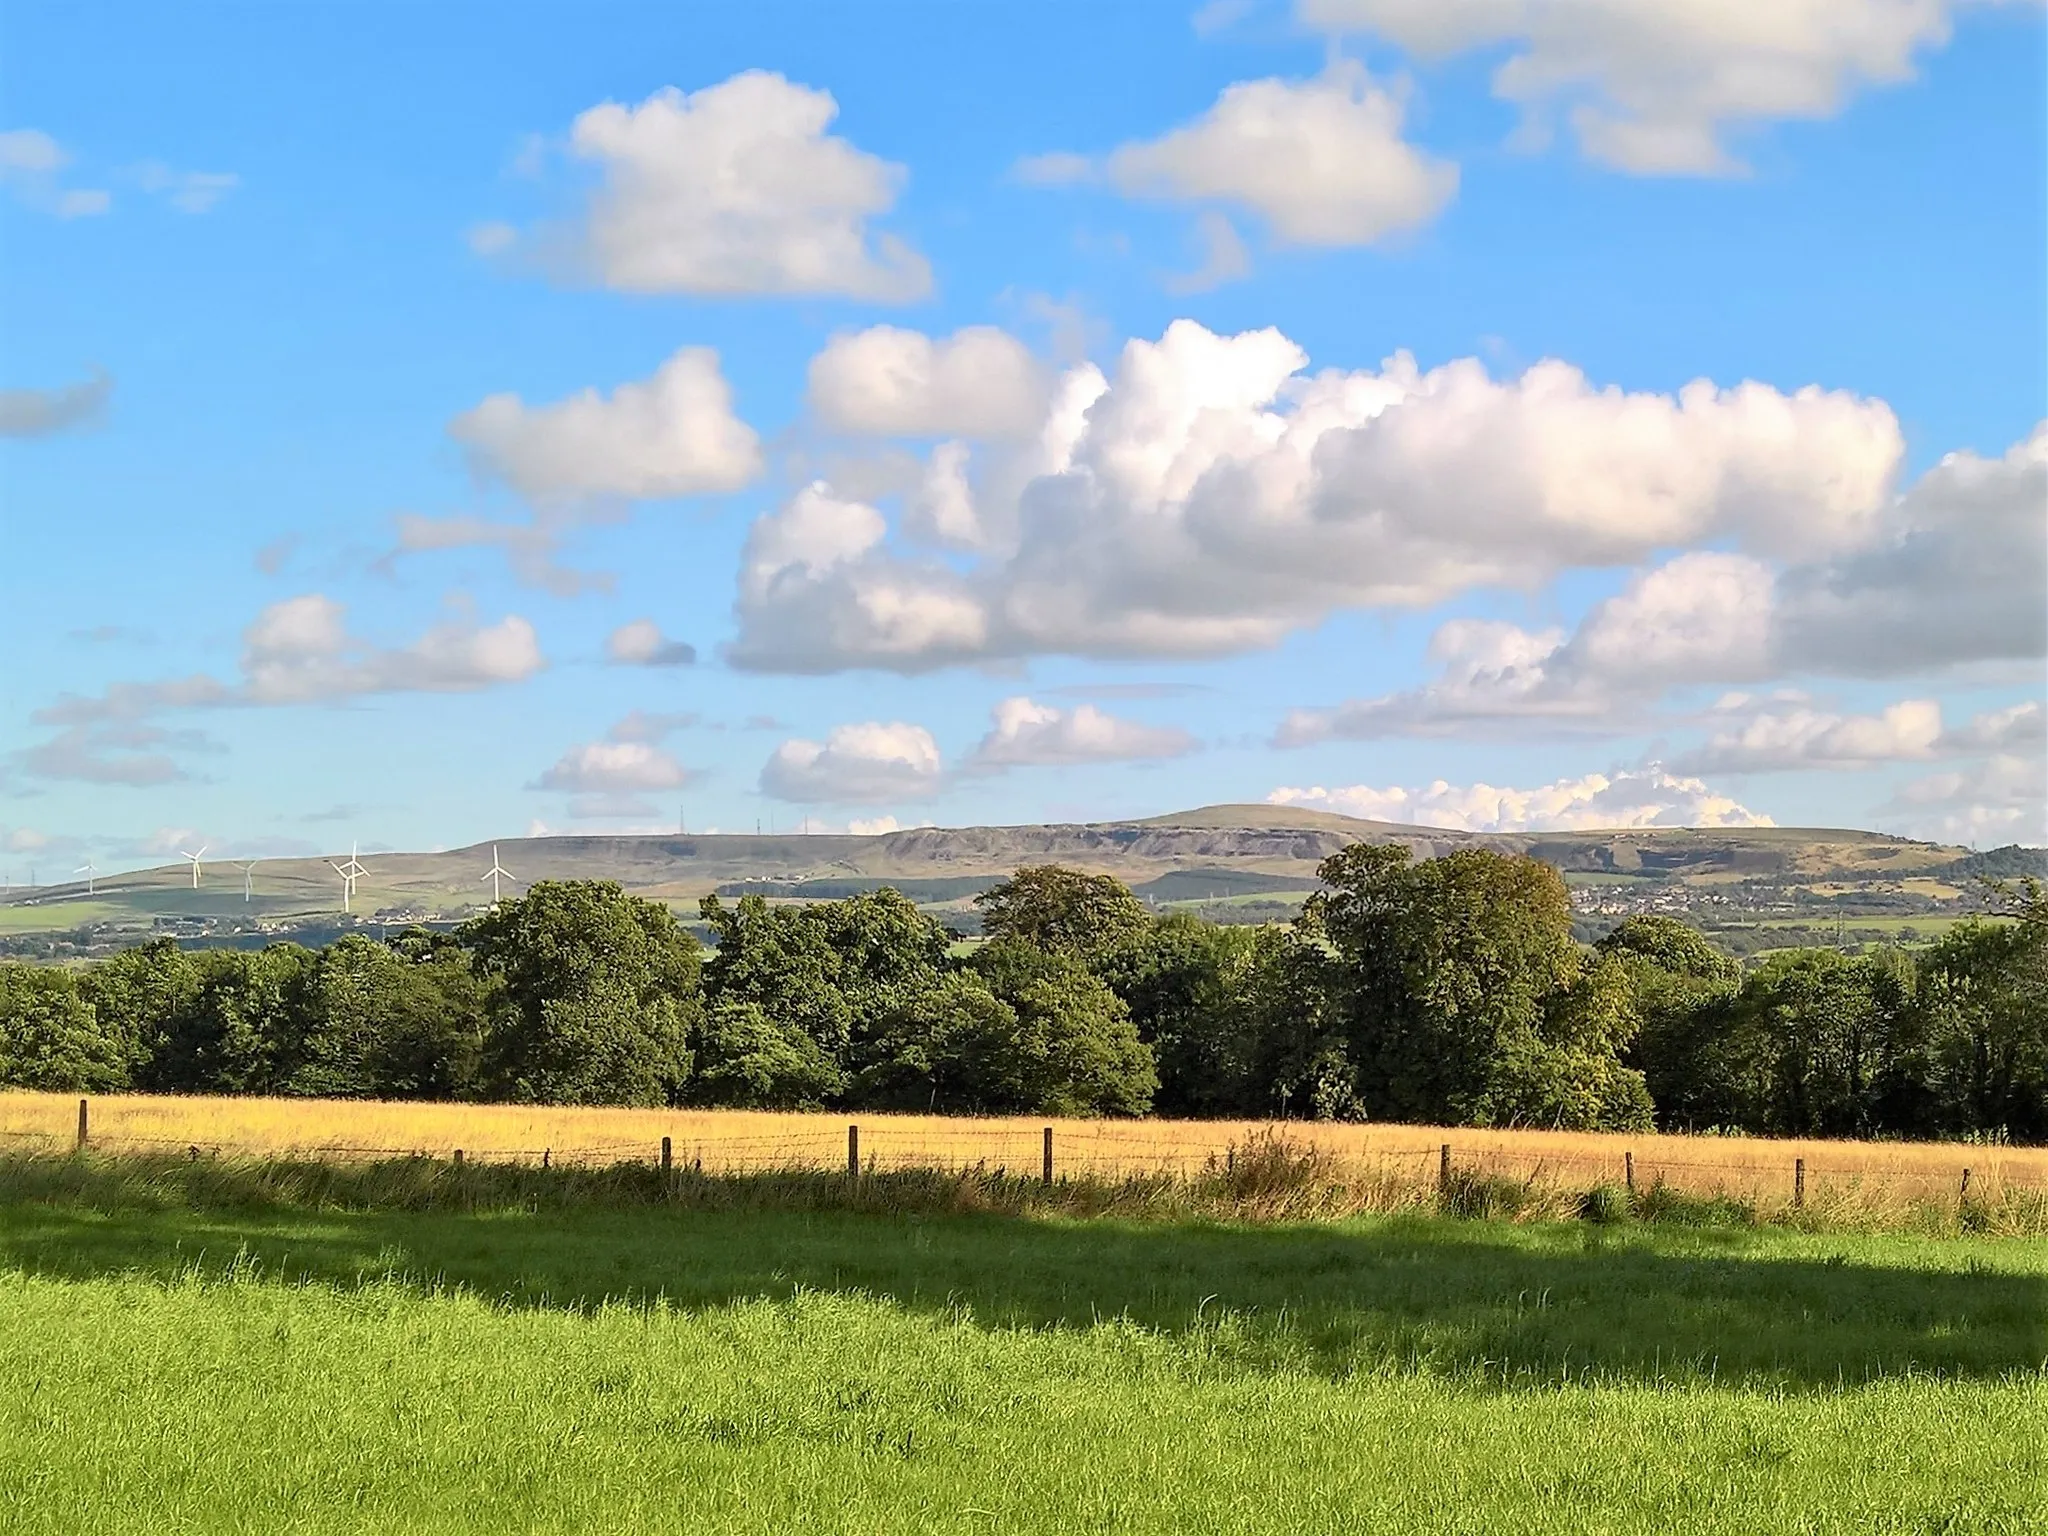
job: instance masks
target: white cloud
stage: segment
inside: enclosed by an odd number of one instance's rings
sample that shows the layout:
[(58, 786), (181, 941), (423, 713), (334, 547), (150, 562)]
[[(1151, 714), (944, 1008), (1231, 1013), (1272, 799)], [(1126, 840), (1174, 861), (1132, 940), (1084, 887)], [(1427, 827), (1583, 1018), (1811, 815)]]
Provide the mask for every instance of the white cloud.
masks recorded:
[(449, 423), (449, 434), (465, 447), (478, 473), (505, 481), (524, 497), (543, 503), (595, 498), (656, 499), (736, 489), (754, 478), (762, 464), (755, 432), (732, 412), (731, 393), (713, 349), (687, 346), (677, 351), (645, 382), (621, 384), (607, 397), (590, 388), (554, 404), (529, 407), (516, 393), (493, 394)]
[(240, 177), (234, 173), (218, 172), (178, 171), (160, 162), (150, 161), (138, 166), (134, 172), (137, 183), (145, 191), (161, 197), (179, 212), (196, 215), (210, 211), (240, 185)]
[(0, 438), (23, 438), (44, 436), (92, 423), (102, 416), (113, 387), (113, 380), (104, 374), (97, 374), (83, 382), (52, 389), (0, 389)]
[(927, 798), (943, 784), (943, 765), (936, 742), (925, 728), (900, 722), (871, 722), (834, 727), (824, 743), (801, 739), (783, 741), (764, 766), (760, 781), (762, 791), (776, 798), (794, 802), (851, 804)]
[(1301, 19), (1320, 30), (1374, 33), (1427, 60), (1506, 45), (1511, 52), (1492, 75), (1496, 95), (1525, 109), (1524, 140), (1541, 142), (1555, 114), (1564, 114), (1587, 157), (1619, 169), (1646, 174), (1726, 174), (1743, 168), (1726, 143), (1732, 130), (1772, 120), (1833, 118), (1861, 86), (1897, 84), (1913, 78), (1917, 54), (1946, 44), (1958, 0), (1517, 0), (1296, 0)]
[(608, 101), (577, 116), (570, 132), (570, 151), (601, 168), (602, 182), (558, 259), (609, 288), (641, 293), (754, 294), (836, 294), (885, 302), (922, 297), (932, 286), (927, 260), (893, 234), (871, 234), (868, 221), (891, 210), (904, 179), (904, 170), (826, 132), (839, 110), (831, 95), (755, 69), (690, 94), (664, 87), (636, 107)]
[(1771, 819), (1709, 789), (1698, 779), (1675, 776), (1653, 766), (1642, 770), (1590, 775), (1526, 789), (1477, 784), (1454, 787), (1441, 779), (1422, 789), (1371, 786), (1279, 788), (1267, 795), (1268, 803), (1327, 810), (1366, 819), (1475, 832), (1504, 832), (1670, 826), (1737, 827), (1774, 825)]
[(1044, 366), (1020, 340), (993, 326), (968, 326), (944, 339), (886, 325), (834, 336), (808, 366), (809, 405), (828, 429), (874, 436), (999, 438), (1030, 434), (1042, 421), (1051, 382)]
[(695, 775), (666, 751), (649, 742), (629, 740), (591, 743), (572, 747), (530, 786), (537, 789), (588, 795), (615, 795), (680, 788), (688, 784)]
[(1086, 702), (1065, 710), (1020, 696), (1001, 701), (994, 709), (992, 728), (967, 759), (968, 768), (987, 770), (1016, 766), (1059, 765), (1166, 758), (1184, 755), (1198, 747), (1195, 738), (1181, 730), (1154, 726), (1115, 717)]
[(1779, 583), (1775, 649), (1782, 668), (1868, 676), (1894, 675), (1981, 660), (2036, 660), (2048, 652), (2048, 421), (1998, 459), (1965, 452), (1949, 454), (1888, 508), (1865, 546), (1785, 572)]
[(103, 189), (61, 187), (59, 177), (74, 158), (51, 135), (36, 129), (0, 130), (0, 186), (11, 192), (24, 206), (65, 220), (102, 215), (111, 210), (111, 194)]
[(32, 175), (53, 173), (69, 162), (69, 156), (51, 136), (39, 130), (17, 129), (0, 132), (0, 174), (17, 175)]
[(893, 665), (908, 671), (974, 657), (986, 649), (988, 620), (981, 601), (958, 576), (942, 565), (907, 566), (878, 552), (888, 524), (876, 508), (836, 498), (825, 484), (815, 483), (754, 524), (743, 555), (738, 608), (742, 632), (732, 655), (742, 666), (791, 671), (829, 671), (843, 665)]
[[(201, 732), (171, 730), (130, 720), (113, 719), (81, 720), (66, 724), (47, 740), (10, 754), (6, 761), (13, 770), (31, 778), (134, 787), (149, 787), (189, 780), (192, 776), (172, 753), (213, 750), (216, 745)], [(38, 723), (49, 723), (47, 711), (38, 713)]]
[(110, 213), (112, 206), (112, 195), (104, 189), (64, 189), (55, 195), (52, 210), (59, 219), (66, 220), (83, 217), (96, 217)]
[(606, 655), (612, 661), (618, 664), (663, 667), (693, 664), (696, 659), (695, 649), (687, 643), (667, 638), (654, 620), (642, 618), (628, 622), (613, 631), (606, 641)]
[(1060, 652), (1101, 656), (1213, 654), (1269, 645), (1341, 608), (1427, 605), (1474, 586), (1537, 587), (1567, 567), (1631, 565), (1662, 549), (1726, 540), (1754, 557), (1823, 554), (1863, 541), (1882, 516), (1903, 448), (1896, 420), (1884, 403), (1810, 388), (1789, 395), (1755, 382), (1722, 389), (1700, 380), (1671, 395), (1600, 390), (1567, 363), (1542, 362), (1514, 380), (1496, 381), (1472, 358), (1425, 372), (1403, 353), (1375, 371), (1303, 375), (1305, 355), (1273, 329), (1225, 337), (1183, 319), (1156, 342), (1131, 340), (1108, 379), (1086, 364), (1069, 371), (1028, 454), (1000, 455), (970, 490), (986, 556), (968, 568), (900, 559), (886, 547), (887, 523), (872, 507), (848, 516), (829, 556), (790, 534), (790, 508), (757, 523), (741, 594), (738, 663), (798, 671), (881, 665), (908, 671), (960, 660)]
[(244, 633), (241, 685), (229, 701), (261, 705), (304, 703), (391, 692), (465, 692), (525, 679), (545, 665), (531, 623), (515, 614), (481, 627), (461, 616), (429, 629), (410, 645), (387, 649), (348, 634), (343, 604), (319, 594), (306, 594), (266, 607)]
[(374, 562), (371, 568), (388, 575), (402, 556), (466, 548), (497, 548), (505, 555), (514, 578), (524, 585), (540, 588), (560, 597), (573, 597), (596, 591), (609, 591), (616, 581), (612, 573), (577, 569), (563, 564), (559, 558), (564, 529), (574, 523), (574, 517), (561, 515), (562, 509), (546, 508), (531, 522), (504, 522), (469, 516), (439, 518), (403, 513), (393, 518), (397, 544)]
[(639, 743), (656, 743), (672, 733), (697, 724), (700, 718), (695, 712), (657, 712), (633, 710), (619, 720), (607, 733), (607, 739), (614, 742)]
[(2018, 841), (2036, 846), (2048, 841), (2048, 766), (2038, 751), (2023, 754), (1999, 753), (1958, 770), (1939, 773), (1910, 782), (1879, 811), (1879, 819), (1916, 835), (1954, 843), (2001, 844)]
[(1848, 715), (1798, 706), (1761, 711), (1727, 729), (1716, 731), (1705, 744), (1678, 756), (1671, 765), (1678, 773), (1719, 774), (1825, 769), (1855, 769), (1932, 757), (1943, 737), (1940, 705), (1932, 699), (1901, 700), (1872, 715)]
[(2040, 700), (2028, 700), (2008, 707), (1979, 714), (1964, 726), (1944, 734), (1941, 743), (1942, 749), (1959, 754), (1982, 752), (2011, 753), (2030, 749), (2037, 752), (2048, 743), (2048, 713)]
[(1202, 211), (1196, 222), (1196, 234), (1202, 249), (1201, 263), (1194, 271), (1170, 276), (1164, 284), (1168, 292), (1178, 294), (1205, 292), (1248, 276), (1252, 269), (1250, 253), (1228, 217), (1214, 209)]
[(518, 232), (514, 227), (501, 221), (484, 221), (470, 227), (465, 234), (465, 240), (473, 254), (487, 258), (503, 254), (511, 250), (518, 242)]
[(29, 775), (107, 783), (156, 784), (189, 777), (169, 752), (209, 750), (214, 744), (197, 731), (169, 731), (146, 723), (151, 717), (180, 710), (294, 705), (397, 692), (467, 692), (522, 680), (545, 666), (531, 624), (515, 614), (480, 626), (460, 611), (407, 645), (388, 648), (349, 633), (343, 604), (313, 592), (265, 607), (245, 630), (239, 678), (231, 685), (204, 674), (152, 682), (111, 684), (97, 696), (64, 695), (32, 716), (37, 724), (58, 728), (52, 739), (13, 754), (11, 761)]
[(1696, 550), (1633, 576), (1625, 590), (1593, 607), (1570, 637), (1456, 620), (1441, 627), (1431, 646), (1441, 676), (1417, 690), (1289, 714), (1277, 738), (1284, 746), (1337, 737), (1497, 729), (1503, 722), (1586, 720), (1621, 731), (1668, 687), (1806, 675), (1897, 677), (1931, 674), (1969, 664), (2039, 661), (2048, 648), (2048, 423), (1998, 459), (1953, 453), (1868, 519), (1842, 552), (1777, 565), (1743, 554)]
[(1075, 156), (1034, 156), (1017, 167), (1022, 178), (1045, 185), (1101, 176), (1128, 197), (1229, 204), (1258, 214), (1281, 243), (1303, 246), (1363, 246), (1430, 222), (1456, 194), (1458, 167), (1424, 154), (1402, 138), (1403, 103), (1373, 83), (1359, 64), (1338, 59), (1314, 80), (1261, 79), (1230, 84), (1205, 115), (1154, 140), (1123, 144), (1097, 165)]

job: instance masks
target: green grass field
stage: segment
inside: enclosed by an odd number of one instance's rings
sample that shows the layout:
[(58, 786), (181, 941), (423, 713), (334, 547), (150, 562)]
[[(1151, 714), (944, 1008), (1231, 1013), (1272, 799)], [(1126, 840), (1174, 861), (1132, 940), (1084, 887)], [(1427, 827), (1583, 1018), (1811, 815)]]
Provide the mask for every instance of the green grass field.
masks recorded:
[(2048, 1448), (2048, 1246), (2037, 1241), (1575, 1223), (1517, 1225), (1421, 1216), (1270, 1226), (495, 1202), (406, 1210), (229, 1197), (202, 1179), (56, 1175), (0, 1173), (0, 1527), (10, 1532), (319, 1531), (494, 1532), (2016, 1532), (2041, 1530)]

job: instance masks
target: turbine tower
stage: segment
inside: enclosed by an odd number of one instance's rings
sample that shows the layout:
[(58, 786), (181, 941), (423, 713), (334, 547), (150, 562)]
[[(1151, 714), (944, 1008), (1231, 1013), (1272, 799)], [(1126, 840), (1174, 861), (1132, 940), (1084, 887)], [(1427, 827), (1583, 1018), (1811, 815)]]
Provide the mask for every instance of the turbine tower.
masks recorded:
[(203, 844), (197, 852), (186, 852), (179, 849), (181, 856), (191, 862), (191, 887), (196, 890), (200, 887), (201, 873), (201, 857), (210, 845)]
[(251, 899), (252, 873), (257, 861), (252, 860), (245, 863), (238, 863), (236, 867), (240, 868), (244, 875), (244, 900), (246, 905)]
[(329, 860), (330, 866), (342, 877), (344, 902), (343, 909), (345, 914), (351, 912), (356, 882), (368, 872), (357, 856), (356, 844), (352, 841), (351, 852), (346, 865)]
[(85, 874), (89, 897), (95, 893), (94, 877), (97, 870), (89, 858), (86, 863), (72, 872)]
[(491, 881), (493, 888), (492, 907), (496, 907), (500, 900), (500, 880), (505, 879), (517, 879), (510, 872), (503, 869), (500, 862), (497, 845), (493, 845), (493, 863), (491, 869), (480, 878)]

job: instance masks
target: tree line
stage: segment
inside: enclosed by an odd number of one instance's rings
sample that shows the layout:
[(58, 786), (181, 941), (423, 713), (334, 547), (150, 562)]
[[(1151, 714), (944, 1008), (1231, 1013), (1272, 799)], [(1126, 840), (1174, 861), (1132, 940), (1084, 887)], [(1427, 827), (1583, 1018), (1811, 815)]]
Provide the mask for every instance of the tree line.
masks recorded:
[(800, 906), (706, 897), (700, 913), (717, 941), (708, 954), (666, 908), (602, 881), (540, 883), (449, 935), (413, 929), (384, 942), (353, 934), (326, 946), (185, 952), (163, 939), (78, 970), (0, 963), (0, 1085), (43, 1089), (995, 1113), (1353, 1119), (1614, 1130), (1719, 1128), (1771, 1134), (2048, 1139), (2048, 903), (2032, 884), (2009, 894), (2006, 919), (1968, 921), (1920, 952), (1782, 952), (1747, 970), (1674, 918), (1632, 916), (1592, 947), (1573, 940), (1567, 888), (1556, 869), (1527, 857), (1471, 849), (1417, 862), (1400, 846), (1353, 845), (1323, 863), (1321, 889), (1291, 926), (1221, 926), (1183, 915), (1156, 917), (1116, 879), (1052, 866), (1023, 869), (979, 898), (985, 942), (971, 949), (893, 889)]

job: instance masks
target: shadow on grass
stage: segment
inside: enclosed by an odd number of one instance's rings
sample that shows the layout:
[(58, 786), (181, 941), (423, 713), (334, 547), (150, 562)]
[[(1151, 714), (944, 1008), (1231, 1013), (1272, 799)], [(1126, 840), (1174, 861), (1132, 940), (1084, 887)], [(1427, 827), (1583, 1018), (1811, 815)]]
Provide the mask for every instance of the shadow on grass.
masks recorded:
[(130, 1274), (164, 1279), (253, 1267), (272, 1278), (350, 1286), (393, 1277), (422, 1290), (457, 1287), (509, 1307), (584, 1309), (619, 1300), (701, 1308), (807, 1290), (864, 1293), (914, 1314), (969, 1317), (986, 1327), (1083, 1327), (1116, 1317), (1171, 1334), (1227, 1329), (1229, 1356), (1252, 1368), (1305, 1368), (1328, 1374), (1425, 1369), (1518, 1387), (1591, 1379), (1828, 1388), (1913, 1372), (1979, 1379), (2048, 1369), (2048, 1277), (1976, 1267), (1962, 1271), (1868, 1261), (1883, 1246), (1940, 1242), (1891, 1238), (1802, 1239), (1775, 1232), (1552, 1223), (1523, 1226), (1416, 1215), (1297, 1225), (1050, 1219), (1026, 1213), (774, 1208), (769, 1181), (701, 1181), (694, 1202), (592, 1200), (476, 1200), (489, 1176), (393, 1207), (286, 1198), (225, 1174), (161, 1164), (149, 1178), (111, 1164), (67, 1163), (60, 1178), (0, 1175), (0, 1266), (71, 1280)]

